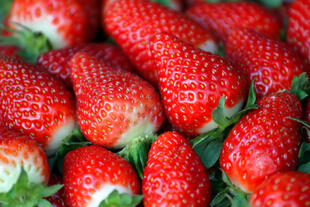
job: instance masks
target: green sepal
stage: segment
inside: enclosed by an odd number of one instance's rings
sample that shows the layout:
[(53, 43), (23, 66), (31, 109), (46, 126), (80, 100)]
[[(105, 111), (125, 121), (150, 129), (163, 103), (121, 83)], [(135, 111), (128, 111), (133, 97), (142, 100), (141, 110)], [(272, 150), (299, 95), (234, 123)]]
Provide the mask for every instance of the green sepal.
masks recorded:
[(277, 8), (281, 6), (282, 4), (282, 0), (259, 0), (260, 3), (267, 7), (272, 8)]
[(112, 37), (108, 37), (105, 41), (105, 43), (112, 44), (113, 45), (117, 45), (117, 44), (113, 38)]
[(147, 162), (148, 156), (149, 151), (153, 142), (157, 139), (157, 135), (146, 135), (144, 136), (138, 137), (134, 139), (130, 142), (120, 151), (117, 154), (122, 157), (130, 163), (135, 169), (137, 173), (141, 180), (143, 177), (143, 172)]
[(218, 45), (218, 50), (213, 53), (217, 55), (219, 56), (224, 57), (225, 57), (225, 50), (224, 45), (221, 41)]
[(15, 185), (11, 188), (9, 192), (5, 193), (0, 193), (0, 206), (3, 207), (36, 207), (40, 205), (43, 206), (48, 206), (48, 201), (43, 201), (44, 199), (42, 198), (50, 196), (54, 194), (60, 189), (62, 188), (62, 185), (47, 186), (43, 184), (41, 184), (33, 183), (29, 182), (28, 176), (25, 170), (22, 167), (20, 175)]
[(16, 25), (17, 29), (13, 29), (3, 26), (1, 28), (7, 30), (13, 34), (13, 36), (1, 36), (0, 39), (0, 45), (12, 45), (16, 46), (21, 49), (20, 50), (19, 55), (25, 59), (27, 61), (32, 63), (36, 63), (36, 61), (39, 55), (52, 49), (53, 49), (51, 44), (47, 37), (42, 34), (44, 33), (36, 32), (35, 32), (24, 26), (16, 23), (13, 23)]
[(299, 158), (297, 169), (297, 171), (306, 172), (306, 173), (310, 173), (310, 143), (303, 142), (301, 146), (299, 152), (298, 158)]
[(136, 206), (142, 201), (143, 197), (142, 195), (130, 195), (126, 193), (120, 193), (116, 190), (113, 190), (106, 199), (101, 202), (99, 206), (100, 207), (134, 207)]
[(305, 99), (309, 96), (310, 90), (310, 83), (309, 78), (308, 78), (306, 73), (302, 73), (302, 74), (298, 76), (294, 76), (291, 86), (290, 92), (296, 95), (301, 101)]
[[(0, 0), (0, 23), (3, 23), (4, 20), (8, 15), (10, 11), (10, 10), (13, 0)], [(1, 29), (0, 31), (1, 33)]]
[(173, 5), (172, 0), (150, 0), (152, 1), (160, 4), (171, 9), (173, 9), (175, 8), (171, 5)]

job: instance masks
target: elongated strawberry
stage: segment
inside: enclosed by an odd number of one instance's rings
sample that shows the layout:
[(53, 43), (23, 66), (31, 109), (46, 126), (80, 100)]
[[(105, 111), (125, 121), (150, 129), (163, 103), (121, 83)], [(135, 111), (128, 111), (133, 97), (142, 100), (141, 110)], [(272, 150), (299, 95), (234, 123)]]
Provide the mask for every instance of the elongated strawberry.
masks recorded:
[(5, 124), (10, 127), (20, 131), (35, 139), (42, 144), (47, 153), (51, 154), (55, 152), (65, 138), (71, 134), (75, 127), (75, 101), (72, 95), (59, 80), (55, 79), (49, 74), (40, 70), (30, 63), (26, 63), (19, 59), (11, 57), (0, 56), (0, 106)]
[(185, 41), (203, 49), (214, 52), (217, 48), (216, 44), (214, 40), (207, 31), (202, 28), (183, 14), (168, 9), (163, 6), (156, 3), (143, 0), (120, 0), (110, 6), (105, 13), (104, 18), (104, 25), (109, 33), (113, 38), (123, 49), (142, 76), (153, 83), (157, 84), (157, 71), (156, 66), (153, 61), (152, 56), (149, 50), (149, 40), (155, 33), (167, 32), (171, 33)]
[(247, 91), (247, 85), (243, 83), (245, 79), (241, 75), (238, 70), (222, 57), (198, 49), (168, 34), (159, 34), (152, 39), (150, 48), (158, 68), (159, 86), (163, 102), (167, 116), (171, 123), (178, 129), (188, 134), (193, 135), (205, 133), (218, 126), (212, 119), (212, 112), (217, 106), (221, 97), (224, 96), (226, 101), (225, 108), (225, 116), (231, 116), (240, 110), (246, 98)]
[(279, 92), (262, 98), (258, 103), (259, 108), (254, 110), (243, 116), (239, 122), (235, 125), (226, 139), (223, 145), (220, 158), (220, 165), (231, 181), (234, 184), (246, 192), (253, 192), (258, 185), (268, 176), (280, 171), (287, 171), (294, 170), (297, 164), (299, 147), (301, 142), (300, 128), (300, 124), (288, 118), (290, 117), (301, 118), (302, 114), (301, 104), (296, 95), (286, 92)]
[(104, 43), (93, 43), (91, 44), (69, 47), (61, 49), (51, 50), (39, 56), (36, 64), (44, 68), (50, 73), (61, 79), (65, 82), (67, 86), (72, 87), (71, 74), (70, 66), (69, 64), (70, 60), (78, 51), (82, 51), (87, 53), (95, 57), (100, 61), (104, 62), (106, 64), (114, 67), (115, 69), (120, 70), (132, 72), (134, 71), (133, 67), (129, 60), (122, 51), (118, 48), (112, 45)]
[(94, 36), (95, 26), (92, 19), (94, 18), (88, 8), (95, 0), (86, 1), (90, 3), (88, 4), (81, 0), (26, 0), (28, 1), (20, 0), (15, 0), (12, 5), (8, 20), (11, 28), (16, 28), (15, 22), (16, 23), (20, 24), (34, 31), (43, 33), (50, 41), (54, 48), (61, 48), (67, 46), (80, 44), (89, 41)]
[(222, 41), (225, 41), (230, 32), (236, 27), (250, 28), (258, 31), (271, 37), (275, 38), (279, 38), (282, 27), (281, 22), (275, 15), (263, 7), (257, 4), (250, 2), (226, 2), (212, 3), (202, 2), (190, 8), (187, 13), (192, 19), (196, 21), (200, 24), (205, 28), (209, 30), (217, 37)]
[(181, 206), (179, 207), (191, 206), (195, 207), (202, 206), (208, 206), (211, 194), (211, 188), (209, 179), (201, 162), (199, 157), (194, 151), (189, 143), (186, 139), (176, 132), (166, 132), (157, 138), (157, 139), (152, 145), (149, 154), (147, 165), (144, 171), (144, 175), (142, 183), (142, 189), (144, 198), (143, 203), (145, 207), (168, 206)]
[(79, 125), (83, 133), (88, 140), (96, 144), (102, 145), (106, 147), (115, 147), (117, 148), (125, 146), (131, 140), (137, 137), (152, 133), (159, 129), (164, 120), (163, 108), (158, 95), (154, 88), (148, 83), (136, 75), (127, 72), (117, 71), (85, 53), (81, 52), (75, 55), (71, 60), (71, 70), (75, 94), (76, 94), (78, 107), (77, 112)]
[[(140, 183), (137, 174), (127, 161), (115, 154), (99, 146), (87, 146), (79, 148), (68, 153), (65, 158), (63, 168), (63, 179), (66, 202), (69, 207), (99, 206), (101, 202), (109, 197), (110, 193), (114, 190), (118, 191), (118, 193), (126, 193), (132, 195), (140, 193)], [(113, 206), (125, 206), (124, 203), (118, 203), (119, 204)]]
[(310, 1), (306, 0), (295, 0), (292, 4), (289, 11), (289, 20), (286, 38), (287, 42), (297, 51), (299, 52), (308, 63), (310, 63), (310, 38), (309, 34), (310, 30), (310, 15), (309, 11), (310, 7)]
[(298, 76), (302, 73), (307, 71), (302, 59), (291, 50), (288, 46), (281, 42), (269, 38), (254, 31), (246, 29), (238, 29), (231, 32), (226, 43), (226, 55), (231, 59), (233, 63), (241, 68), (247, 75), (249, 81), (253, 81), (255, 78), (254, 86), (257, 97), (259, 98), (277, 91), (285, 89), (290, 89), (294, 76)]
[(261, 184), (259, 186), (254, 192), (251, 196), (250, 203), (252, 207), (262, 207), (266, 206), (273, 207), (284, 206), (305, 207), (310, 205), (310, 174), (299, 172), (290, 171), (292, 172), (286, 172), (278, 173), (272, 176), (265, 181)]

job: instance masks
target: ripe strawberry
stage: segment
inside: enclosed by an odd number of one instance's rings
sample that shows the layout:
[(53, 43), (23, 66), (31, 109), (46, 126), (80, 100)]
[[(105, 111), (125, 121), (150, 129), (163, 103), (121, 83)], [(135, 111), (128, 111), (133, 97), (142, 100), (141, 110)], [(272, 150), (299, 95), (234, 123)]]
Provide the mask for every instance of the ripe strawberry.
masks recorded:
[(4, 120), (6, 125), (22, 132), (37, 140), (45, 149), (48, 154), (53, 154), (61, 144), (64, 139), (71, 134), (75, 126), (75, 101), (72, 95), (59, 80), (55, 79), (51, 75), (40, 70), (30, 63), (25, 63), (21, 60), (13, 57), (0, 56), (0, 106)]
[(211, 188), (209, 179), (202, 164), (200, 159), (186, 139), (176, 132), (166, 132), (157, 138), (157, 140), (153, 143), (149, 152), (149, 155), (142, 182), (142, 189), (144, 198), (143, 202), (145, 207), (166, 206), (177, 206), (181, 207), (190, 206), (196, 207), (201, 206), (208, 206), (211, 194)]
[(83, 0), (26, 0), (15, 0), (12, 5), (8, 20), (11, 28), (15, 28), (17, 26), (11, 22), (17, 23), (27, 27), (36, 32), (42, 32), (50, 41), (54, 48), (62, 48), (62, 47), (80, 44), (91, 40), (94, 35), (95, 30), (95, 26), (92, 19), (94, 18), (88, 7), (95, 8), (91, 6), (95, 0), (86, 1), (90, 3), (88, 4)]
[[(309, 97), (305, 106), (305, 119), (309, 124), (310, 122), (310, 100)], [(307, 133), (306, 136), (306, 142), (310, 143), (310, 131), (308, 130), (305, 132)]]
[(289, 20), (286, 38), (287, 42), (297, 51), (299, 52), (308, 63), (310, 63), (310, 38), (309, 34), (310, 30), (310, 25), (309, 23), (310, 19), (310, 15), (309, 11), (310, 7), (310, 1), (308, 0), (295, 0), (291, 5), (289, 12)]
[(108, 65), (112, 66), (116, 69), (131, 72), (135, 71), (134, 70), (132, 65), (127, 57), (120, 49), (112, 45), (103, 43), (94, 43), (86, 45), (69, 47), (61, 49), (51, 50), (47, 52), (40, 55), (37, 61), (37, 65), (42, 67), (46, 69), (50, 73), (61, 79), (65, 82), (67, 86), (72, 87), (71, 74), (70, 66), (69, 64), (70, 60), (78, 51), (82, 51), (87, 53), (97, 58), (98, 60), (103, 62)]
[[(67, 206), (65, 202), (64, 188), (63, 188), (58, 191), (58, 192), (47, 198), (45, 199), (47, 200), (51, 203), (52, 207), (67, 207)], [(58, 175), (54, 174), (53, 173), (50, 177), (48, 184), (50, 186), (57, 184), (63, 184), (62, 179), (62, 177)]]
[(247, 88), (243, 76), (228, 62), (222, 57), (203, 51), (180, 40), (168, 34), (159, 34), (152, 39), (150, 48), (158, 68), (159, 86), (167, 117), (176, 128), (189, 135), (193, 135), (205, 133), (218, 126), (212, 119), (212, 111), (217, 107), (221, 97), (225, 95), (226, 104), (225, 115), (231, 116), (241, 109), (246, 98)]
[(148, 83), (136, 75), (127, 72), (117, 71), (85, 53), (79, 51), (71, 60), (71, 70), (74, 89), (77, 99), (77, 110), (79, 126), (81, 130), (87, 139), (92, 142), (107, 147), (113, 147), (117, 148), (125, 146), (131, 139), (147, 134), (151, 134), (160, 128), (164, 120), (163, 109), (158, 95), (154, 88)]
[[(106, 199), (113, 190), (117, 190), (119, 193), (138, 194), (140, 191), (140, 183), (137, 174), (127, 161), (115, 154), (99, 146), (87, 146), (79, 148), (68, 153), (65, 158), (63, 168), (63, 176), (65, 196), (66, 202), (69, 207), (99, 206), (102, 201)], [(118, 207), (123, 205), (114, 205)]]
[(239, 66), (247, 75), (249, 83), (255, 79), (254, 87), (257, 97), (259, 98), (277, 91), (285, 89), (290, 89), (293, 78), (300, 75), (302, 73), (307, 71), (302, 61), (288, 46), (281, 42), (269, 38), (256, 32), (246, 29), (237, 29), (230, 33), (226, 43), (226, 56), (230, 58), (234, 64)]
[(310, 174), (300, 172), (296, 172), (290, 171), (292, 172), (284, 172), (275, 174), (262, 183), (254, 192), (251, 196), (250, 203), (252, 207), (265, 207), (263, 206), (273, 207), (284, 206), (305, 207), (310, 205)]
[(202, 28), (183, 14), (176, 12), (154, 2), (142, 0), (122, 0), (114, 3), (105, 11), (104, 20), (105, 26), (108, 32), (122, 48), (142, 76), (156, 85), (158, 80), (157, 75), (157, 68), (153, 61), (149, 48), (149, 40), (155, 33), (167, 32), (171, 33), (185, 41), (203, 49), (214, 52), (217, 48), (216, 44), (214, 40), (207, 31)]
[(212, 3), (202, 2), (194, 6), (187, 11), (188, 16), (213, 33), (217, 37), (222, 41), (225, 41), (230, 32), (236, 27), (250, 28), (258, 31), (271, 37), (275, 38), (279, 38), (282, 27), (281, 22), (275, 15), (263, 7), (257, 4), (249, 2), (240, 2)]
[(297, 164), (299, 147), (301, 142), (300, 128), (300, 124), (287, 117), (301, 118), (302, 114), (301, 103), (295, 95), (285, 92), (279, 92), (262, 98), (258, 103), (259, 108), (252, 111), (245, 115), (241, 119), (233, 128), (224, 142), (220, 157), (220, 165), (231, 181), (234, 184), (246, 192), (253, 192), (258, 185), (268, 176), (280, 171), (285, 171), (294, 170)]
[(1, 45), (0, 48), (0, 54), (3, 55), (8, 56), (12, 56), (17, 57), (19, 52), (19, 48), (16, 47), (12, 45)]

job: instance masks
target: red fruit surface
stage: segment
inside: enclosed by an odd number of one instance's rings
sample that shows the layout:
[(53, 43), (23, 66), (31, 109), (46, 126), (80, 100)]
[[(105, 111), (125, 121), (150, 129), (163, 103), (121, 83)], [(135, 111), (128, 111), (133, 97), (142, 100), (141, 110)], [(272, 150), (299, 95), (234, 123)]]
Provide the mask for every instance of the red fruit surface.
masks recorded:
[(220, 166), (234, 184), (246, 192), (253, 192), (260, 183), (269, 176), (277, 172), (294, 170), (297, 164), (298, 158), (298, 153), (301, 141), (300, 127), (299, 123), (288, 118), (289, 117), (301, 118), (302, 114), (301, 103), (295, 95), (284, 92), (280, 92), (263, 97), (258, 103), (259, 108), (251, 111), (240, 119), (240, 120), (233, 128), (224, 142), (220, 157)]
[(252, 207), (283, 207), (288, 206), (301, 207), (305, 207), (310, 205), (310, 174), (299, 172), (295, 172), (286, 172), (278, 173), (272, 176), (262, 183), (255, 191), (251, 196), (250, 203)]
[(210, 182), (203, 165), (200, 159), (186, 139), (176, 132), (166, 132), (157, 138), (157, 139), (152, 145), (149, 154), (146, 169), (145, 167), (142, 183), (142, 189), (144, 198), (143, 203), (145, 207), (168, 206), (174, 206), (185, 207), (190, 206), (194, 207), (203, 206), (208, 206), (211, 194), (211, 189)]
[(150, 47), (158, 68), (159, 84), (162, 100), (168, 119), (175, 127), (189, 135), (195, 135), (205, 133), (218, 126), (212, 119), (212, 110), (218, 106), (220, 98), (224, 95), (226, 102), (225, 106), (227, 110), (225, 113), (229, 117), (241, 109), (246, 98), (247, 92), (247, 85), (245, 80), (236, 68), (231, 65), (228, 61), (221, 57), (194, 47), (169, 34), (159, 34), (152, 39)]
[[(51, 196), (45, 199), (47, 200), (51, 203), (52, 207), (67, 207), (67, 204), (66, 206), (65, 201), (64, 188), (61, 188), (59, 191)], [(60, 175), (52, 174), (50, 177), (48, 184), (48, 186), (50, 186), (58, 184), (63, 184), (62, 179), (62, 177)]]
[(12, 45), (1, 45), (0, 48), (0, 54), (3, 55), (8, 56), (12, 56), (17, 57), (19, 52), (19, 48), (16, 47)]
[(94, 206), (99, 206), (99, 203), (103, 200), (115, 189), (122, 193), (125, 192), (131, 194), (138, 194), (140, 191), (140, 183), (137, 174), (127, 161), (115, 154), (99, 146), (85, 146), (69, 152), (65, 158), (63, 168), (63, 175), (64, 189), (66, 202), (69, 207), (83, 207), (91, 205)]

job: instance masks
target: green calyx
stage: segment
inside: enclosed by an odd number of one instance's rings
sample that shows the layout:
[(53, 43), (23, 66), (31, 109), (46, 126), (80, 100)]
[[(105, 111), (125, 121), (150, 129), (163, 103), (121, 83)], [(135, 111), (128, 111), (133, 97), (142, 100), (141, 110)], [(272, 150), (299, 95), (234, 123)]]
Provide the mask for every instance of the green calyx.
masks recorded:
[(46, 200), (44, 198), (55, 194), (58, 190), (62, 188), (62, 185), (47, 186), (43, 184), (38, 184), (29, 182), (28, 176), (25, 170), (24, 171), (23, 167), (20, 175), (16, 183), (9, 192), (5, 193), (0, 193), (0, 206), (3, 207), (51, 207), (52, 205)]
[(13, 0), (0, 0), (0, 23), (2, 23), (7, 16), (9, 14), (10, 10)]
[(52, 49), (53, 49), (51, 44), (47, 38), (43, 34), (39, 32), (35, 32), (24, 26), (16, 23), (13, 24), (16, 26), (16, 29), (12, 29), (7, 27), (2, 26), (2, 29), (6, 30), (12, 33), (14, 35), (10, 36), (1, 36), (0, 39), (0, 45), (12, 45), (16, 46), (21, 49), (20, 50), (19, 55), (25, 59), (27, 61), (32, 63), (36, 63), (36, 61), (39, 55)]
[(113, 190), (106, 199), (101, 202), (99, 206), (100, 207), (134, 207), (136, 206), (142, 201), (143, 197), (142, 195), (130, 195), (126, 193), (120, 193), (116, 190)]
[(301, 75), (297, 76), (294, 77), (291, 86), (290, 93), (292, 93), (296, 95), (301, 101), (305, 99), (309, 96), (310, 92), (310, 83), (309, 78), (308, 78), (306, 73), (302, 73)]
[(139, 137), (134, 139), (128, 144), (120, 151), (117, 154), (122, 157), (130, 163), (135, 169), (141, 179), (143, 178), (143, 172), (147, 162), (148, 157), (148, 153), (151, 147), (152, 143), (156, 140), (157, 136), (153, 135), (144, 135), (146, 136)]

